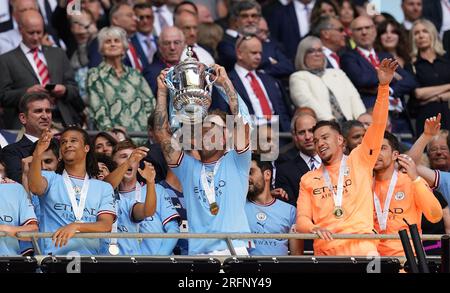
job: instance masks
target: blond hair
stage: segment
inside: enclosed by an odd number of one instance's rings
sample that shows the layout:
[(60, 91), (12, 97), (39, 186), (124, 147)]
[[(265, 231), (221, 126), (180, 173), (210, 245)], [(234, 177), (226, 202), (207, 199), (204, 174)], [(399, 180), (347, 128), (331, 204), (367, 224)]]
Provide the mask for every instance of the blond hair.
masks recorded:
[(419, 49), (414, 39), (414, 30), (416, 26), (420, 24), (424, 25), (431, 37), (431, 46), (434, 50), (437, 55), (443, 56), (446, 52), (444, 49), (443, 45), (439, 38), (437, 30), (435, 26), (431, 21), (424, 19), (417, 19), (413, 24), (413, 26), (410, 32), (410, 40), (412, 49), (411, 53), (411, 57), (414, 63), (416, 61), (419, 54)]

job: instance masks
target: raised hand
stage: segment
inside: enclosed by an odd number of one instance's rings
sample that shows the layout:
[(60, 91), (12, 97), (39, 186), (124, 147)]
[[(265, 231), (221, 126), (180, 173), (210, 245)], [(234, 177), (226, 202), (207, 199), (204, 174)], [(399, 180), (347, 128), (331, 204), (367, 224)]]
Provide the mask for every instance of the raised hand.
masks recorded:
[(403, 154), (399, 156), (398, 157), (398, 162), (400, 169), (401, 170), (409, 176), (411, 180), (415, 180), (418, 176), (417, 168), (415, 163), (413, 159), (407, 155)]
[(148, 148), (141, 146), (143, 147), (139, 147), (134, 150), (133, 151), (130, 156), (128, 160), (130, 164), (131, 165), (137, 163), (138, 163), (145, 157), (146, 157), (149, 150)]
[(290, 199), (287, 193), (284, 189), (280, 188), (276, 188), (276, 189), (271, 190), (271, 194), (272, 196), (286, 200)]
[(230, 80), (229, 79), (228, 76), (224, 67), (217, 64), (216, 64), (212, 67), (214, 68), (213, 79), (216, 79), (216, 84), (220, 86), (224, 87), (225, 83)]
[(34, 151), (33, 156), (41, 156), (48, 148), (50, 144), (50, 142), (53, 137), (53, 135), (50, 129), (45, 129), (47, 130), (44, 130), (40, 138), (37, 143), (36, 147)]
[(441, 125), (440, 120), (441, 122), (441, 115), (440, 113), (436, 116), (434, 116), (426, 119), (424, 126), (424, 130), (423, 134), (427, 136), (432, 137), (438, 135), (440, 130)]
[(169, 71), (169, 69), (167, 68), (163, 70), (162, 70), (158, 76), (157, 79), (157, 84), (158, 92), (163, 91), (163, 92), (167, 92), (168, 87), (165, 81), (167, 74)]
[(380, 65), (377, 69), (377, 73), (380, 86), (381, 85), (389, 85), (393, 78), (396, 70), (398, 67), (398, 61), (394, 59), (388, 58), (390, 59), (383, 59)]
[(156, 172), (153, 165), (151, 163), (144, 161), (144, 169), (138, 168), (138, 171), (141, 176), (145, 179), (147, 183), (154, 183)]

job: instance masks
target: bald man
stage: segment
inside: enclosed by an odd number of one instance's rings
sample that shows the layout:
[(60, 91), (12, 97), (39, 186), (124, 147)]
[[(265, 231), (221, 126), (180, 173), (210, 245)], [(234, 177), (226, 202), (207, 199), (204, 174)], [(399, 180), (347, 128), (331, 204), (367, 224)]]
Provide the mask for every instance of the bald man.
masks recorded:
[(13, 50), (0, 56), (0, 71), (2, 76), (0, 80), (0, 104), (5, 109), (3, 117), (6, 128), (19, 129), (21, 125), (18, 118), (18, 107), (20, 99), (25, 93), (45, 93), (51, 96), (55, 104), (54, 120), (64, 125), (81, 124), (81, 118), (79, 114), (84, 110), (84, 105), (79, 95), (70, 63), (62, 49), (58, 48), (43, 46), (41, 42), (44, 31), (44, 22), (41, 15), (35, 10), (31, 9), (22, 13), (18, 20), (20, 33), (22, 37), (21, 43)]
[(149, 82), (152, 92), (156, 94), (157, 90), (157, 77), (162, 70), (176, 65), (179, 63), (182, 53), (185, 47), (185, 37), (183, 33), (179, 28), (172, 26), (168, 26), (162, 30), (158, 40), (158, 53), (154, 56), (153, 63), (149, 67), (148, 72), (144, 76)]
[(214, 59), (209, 52), (202, 47), (198, 45), (197, 41), (198, 35), (198, 27), (199, 21), (197, 15), (189, 11), (183, 11), (177, 14), (176, 13), (174, 20), (175, 26), (179, 28), (183, 33), (185, 37), (186, 47), (183, 51), (181, 56), (181, 60), (185, 60), (187, 57), (186, 52), (187, 50), (187, 46), (191, 46), (194, 53), (194, 57), (201, 62), (209, 66), (213, 65), (215, 63)]
[[(353, 20), (351, 24), (352, 35), (357, 47), (344, 53), (341, 59), (341, 66), (359, 92), (366, 108), (370, 108), (374, 106), (378, 81), (376, 70), (380, 63), (381, 59), (394, 57), (390, 54), (375, 51), (374, 44), (377, 34), (375, 25), (371, 17), (361, 16)], [(390, 116), (393, 126), (394, 133), (411, 133), (411, 128), (405, 111), (404, 96), (410, 94), (413, 89), (417, 86), (414, 77), (408, 72), (399, 66), (390, 85)]]
[(13, 29), (2, 33), (0, 33), (0, 54), (3, 54), (12, 50), (17, 47), (21, 43), (22, 37), (19, 31), (17, 22), (22, 14), (23, 13), (30, 10), (38, 11), (38, 6), (35, 0), (24, 0), (20, 1), (16, 0), (11, 2), (12, 7), (13, 11), (12, 13), (13, 19)]
[(237, 61), (233, 69), (229, 73), (229, 77), (232, 82), (234, 87), (246, 104), (249, 110), (250, 114), (255, 115), (260, 123), (266, 123), (273, 119), (278, 119), (280, 126), (280, 131), (285, 132), (290, 132), (290, 114), (285, 103), (285, 94), (279, 82), (267, 74), (255, 70), (260, 66), (262, 58), (262, 45), (260, 40), (256, 37), (240, 37), (236, 43), (236, 55)]

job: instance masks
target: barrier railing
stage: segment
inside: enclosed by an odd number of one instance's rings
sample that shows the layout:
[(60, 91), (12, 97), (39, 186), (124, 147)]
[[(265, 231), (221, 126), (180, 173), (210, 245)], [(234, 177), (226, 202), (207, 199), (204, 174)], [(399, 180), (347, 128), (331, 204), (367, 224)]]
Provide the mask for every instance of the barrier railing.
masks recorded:
[[(180, 239), (188, 239), (192, 238), (201, 239), (221, 239), (225, 240), (232, 255), (236, 255), (232, 240), (240, 239), (244, 239), (248, 240), (253, 239), (295, 239), (310, 240), (319, 239), (318, 234), (300, 234), (302, 233), (282, 234), (271, 233), (265, 234), (243, 233), (159, 233), (76, 233), (73, 238), (139, 238)], [(384, 240), (388, 239), (399, 240), (400, 238), (398, 234), (333, 234), (332, 237), (336, 240), (349, 239)], [(42, 253), (37, 240), (39, 238), (52, 238), (53, 233), (47, 232), (21, 232), (16, 235), (21, 238), (31, 238), (37, 255)], [(422, 235), (422, 240), (428, 240), (435, 241), (440, 240), (443, 235)]]

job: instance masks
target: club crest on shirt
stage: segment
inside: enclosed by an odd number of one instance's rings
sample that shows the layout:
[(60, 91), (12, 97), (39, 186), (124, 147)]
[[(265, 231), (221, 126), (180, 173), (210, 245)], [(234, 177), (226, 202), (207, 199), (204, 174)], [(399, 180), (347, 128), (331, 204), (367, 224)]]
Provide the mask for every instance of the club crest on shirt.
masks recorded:
[(256, 217), (258, 221), (265, 221), (267, 219), (267, 215), (265, 213), (261, 212), (260, 212), (256, 214)]
[(404, 199), (405, 197), (405, 196), (404, 192), (397, 192), (395, 195), (395, 200), (399, 201)]

